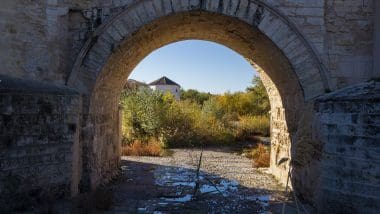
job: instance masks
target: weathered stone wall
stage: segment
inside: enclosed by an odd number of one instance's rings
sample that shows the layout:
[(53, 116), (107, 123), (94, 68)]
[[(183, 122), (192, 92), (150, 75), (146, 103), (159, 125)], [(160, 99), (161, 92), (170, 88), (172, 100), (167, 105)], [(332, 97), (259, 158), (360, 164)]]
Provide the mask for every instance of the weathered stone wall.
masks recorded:
[(48, 81), (56, 83), (58, 85), (64, 85), (66, 77), (71, 69), (77, 55), (89, 35), (99, 24), (96, 24), (97, 16), (93, 15), (97, 11), (92, 9), (98, 4), (96, 0), (92, 1), (82, 0), (38, 0), (34, 1), (12, 0), (2, 0), (0, 11), (0, 31), (2, 35), (0, 42), (0, 63), (2, 66), (0, 73), (23, 78)]
[(317, 100), (315, 107), (316, 114), (315, 121), (315, 130), (319, 130), (315, 138), (321, 141), (323, 145), (318, 193), (316, 196), (317, 207), (323, 207), (324, 213), (377, 213), (380, 208), (380, 99), (380, 82), (370, 82), (347, 88), (333, 93)]
[(119, 107), (115, 109), (111, 104), (107, 104), (108, 111), (104, 111), (98, 110), (98, 112), (93, 112), (84, 116), (85, 120), (83, 121), (81, 142), (83, 146), (83, 172), (79, 188), (82, 192), (96, 189), (98, 185), (107, 183), (119, 174), (120, 159), (121, 153), (120, 154), (121, 134), (121, 120), (119, 111)]
[[(81, 106), (81, 96), (76, 92), (67, 88), (60, 88), (42, 83), (8, 78), (0, 75), (0, 193), (0, 208), (11, 206), (16, 206), (20, 203), (26, 203), (31, 200), (36, 200), (40, 197), (56, 197), (76, 195), (81, 172), (79, 140), (79, 125)], [(23, 197), (28, 193), (30, 197)]]
[[(100, 25), (135, 3), (142, 0), (120, 0), (116, 1), (100, 0), (42, 0), (36, 1), (6, 0), (2, 2), (0, 28), (3, 38), (0, 42), (1, 49), (0, 54), (0, 62), (4, 68), (1, 72), (14, 76), (43, 80), (53, 81), (58, 84), (64, 84), (69, 75), (80, 50), (91, 35)], [(318, 54), (327, 72), (331, 88), (340, 88), (376, 77), (373, 67), (374, 16), (375, 8), (373, 0), (276, 0), (253, 1), (254, 3), (263, 2), (281, 13), (298, 28), (310, 45)], [(201, 1), (195, 0), (191, 1), (165, 0), (165, 4), (188, 4), (197, 5)], [(234, 7), (237, 1), (227, 0), (219, 1), (215, 0), (215, 6), (220, 3)], [(247, 0), (241, 0), (241, 4), (247, 4)], [(39, 57), (34, 57), (37, 52)], [(12, 70), (11, 74), (6, 72)]]
[(373, 70), (373, 63), (379, 59), (373, 58), (373, 44), (374, 16), (375, 8), (374, 3), (378, 0), (365, 0), (361, 1), (355, 0), (327, 0), (325, 3), (325, 22), (326, 34), (324, 34), (325, 42), (325, 51), (323, 55), (325, 59), (325, 63), (330, 73), (331, 82), (339, 88), (365, 81), (374, 77)]
[[(323, 143), (346, 141), (346, 137), (333, 134), (334, 126), (324, 129), (322, 108), (317, 107), (317, 117), (312, 110), (313, 99), (328, 92), (379, 76), (379, 71), (372, 70), (378, 48), (372, 44), (379, 44), (374, 29), (374, 1), (368, 0), (168, 0), (39, 0), (33, 1), (3, 0), (0, 9), (0, 30), (2, 34), (0, 54), (1, 74), (51, 82), (57, 85), (69, 85), (84, 94), (83, 116), (78, 116), (80, 108), (71, 109), (79, 97), (65, 90), (54, 90), (50, 87), (40, 88), (31, 86), (17, 92), (9, 90), (1, 96), (11, 100), (26, 100), (25, 103), (11, 103), (16, 112), (9, 118), (28, 117), (25, 121), (36, 121), (41, 124), (35, 126), (36, 136), (43, 136), (48, 129), (57, 136), (75, 136), (68, 128), (71, 119), (82, 120), (75, 128), (81, 127), (80, 144), (70, 141), (74, 147), (72, 163), (80, 163), (78, 153), (83, 154), (83, 172), (80, 185), (85, 190), (111, 178), (116, 172), (119, 160), (118, 99), (121, 89), (134, 66), (149, 53), (165, 44), (189, 38), (215, 41), (230, 47), (243, 55), (254, 65), (258, 65), (267, 76), (266, 86), (271, 98), (272, 137), (273, 145), (271, 161), (273, 173), (283, 180), (292, 164), (292, 183), (309, 201), (316, 197), (313, 192), (320, 189), (322, 195), (328, 194), (328, 181), (317, 184), (318, 179), (329, 174), (318, 174), (320, 169), (324, 173), (337, 167), (338, 163), (320, 167), (319, 160), (328, 161), (328, 150), (321, 154)], [(3, 133), (5, 143), (8, 138), (11, 151), (34, 151), (35, 147), (26, 147), (12, 143), (19, 140), (18, 133)], [(69, 176), (69, 155), (67, 159), (53, 163), (67, 167), (62, 172), (68, 178), (73, 175), (73, 193), (78, 182), (80, 172), (77, 167)], [(36, 111), (26, 114), (24, 107), (34, 103), (43, 110), (46, 102), (51, 104), (52, 112), (44, 114)], [(54, 143), (46, 147), (51, 158), (45, 161), (54, 161), (55, 154), (61, 153)], [(345, 197), (346, 185), (329, 192)], [(329, 114), (334, 118), (344, 110), (334, 107)], [(325, 197), (319, 206), (335, 202), (333, 197)], [(322, 129), (311, 129), (311, 122), (314, 118), (317, 122)], [(363, 101), (353, 97), (354, 103), (366, 103), (371, 106), (369, 99)], [(364, 121), (355, 128), (367, 127), (368, 121)], [(320, 134), (321, 140), (311, 138), (314, 133)], [(321, 106), (328, 101), (319, 100), (316, 105)], [(44, 173), (40, 180), (49, 181)], [(20, 126), (13, 121), (12, 126), (16, 129)], [(39, 163), (32, 162), (38, 172)], [(33, 138), (25, 138), (33, 140), (28, 142), (41, 142)], [(342, 100), (333, 99), (339, 106)], [(2, 124), (0, 129), (10, 131)], [(30, 152), (24, 156), (16, 156), (30, 158)], [(10, 156), (2, 156), (6, 160), (10, 160)], [(24, 164), (32, 170), (28, 162)], [(62, 146), (67, 150), (70, 146)], [(358, 195), (350, 195), (352, 199)]]
[(374, 19), (375, 21), (374, 30), (373, 55), (374, 63), (373, 68), (374, 66), (373, 73), (373, 79), (375, 79), (379, 80), (380, 78), (380, 60), (376, 60), (376, 59), (380, 59), (380, 1), (375, 1), (375, 15)]
[[(89, 120), (87, 120), (85, 129), (90, 134), (86, 135), (89, 152), (89, 161), (90, 183), (96, 185), (101, 178), (107, 178), (113, 171), (101, 170), (108, 162), (118, 157), (117, 148), (119, 142), (109, 136), (117, 136), (117, 127), (112, 121), (118, 120), (115, 112), (121, 90), (128, 76), (135, 66), (150, 52), (166, 44), (188, 38), (197, 38), (222, 43), (240, 53), (255, 65), (262, 66), (261, 73), (266, 75), (268, 80), (266, 86), (270, 95), (274, 115), (278, 115), (276, 127), (273, 136), (274, 147), (277, 154), (274, 159), (273, 171), (278, 178), (287, 181), (282, 175), (287, 173), (290, 157), (290, 149), (291, 135), (288, 130), (296, 131), (296, 116), (297, 110), (303, 103), (303, 94), (296, 77), (287, 59), (279, 49), (261, 33), (247, 27), (247, 23), (221, 15), (203, 12), (176, 14), (160, 18), (149, 24), (140, 23), (136, 21), (127, 19), (129, 14), (135, 14), (135, 10), (141, 10), (142, 4), (112, 22), (107, 29), (97, 32), (97, 39), (86, 53), (86, 55), (70, 81), (70, 86), (92, 92), (90, 105)], [(309, 73), (311, 79), (305, 78), (313, 87), (306, 93), (315, 96), (316, 93), (324, 93), (323, 86), (314, 75)], [(130, 27), (137, 24), (145, 26), (131, 35)], [(284, 45), (289, 42), (288, 37), (277, 36), (278, 42)], [(273, 31), (265, 28), (271, 25), (267, 19), (261, 29), (269, 34)], [(284, 52), (294, 55), (295, 48), (291, 48)], [(301, 66), (298, 66), (300, 72), (308, 70)], [(277, 163), (285, 156), (288, 161)], [(163, 11), (158, 11), (156, 15), (162, 15)], [(112, 47), (118, 47), (111, 53)], [(276, 26), (282, 23), (276, 21)], [(318, 72), (318, 69), (313, 69), (313, 72)], [(205, 28), (208, 32), (204, 33)], [(256, 10), (252, 9), (252, 13)]]

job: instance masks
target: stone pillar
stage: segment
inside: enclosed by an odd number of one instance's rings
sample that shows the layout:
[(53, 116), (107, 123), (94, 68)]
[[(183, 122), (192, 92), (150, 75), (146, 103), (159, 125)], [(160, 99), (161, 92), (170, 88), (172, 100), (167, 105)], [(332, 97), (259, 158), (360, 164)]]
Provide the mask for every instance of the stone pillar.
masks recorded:
[(316, 113), (314, 130), (318, 130), (318, 138), (324, 145), (321, 158), (321, 168), (320, 179), (315, 200), (318, 213), (377, 213), (380, 209), (380, 179), (379, 175), (380, 145), (380, 82), (374, 82), (370, 83), (363, 83), (340, 90), (320, 98), (316, 102), (315, 109)]
[(373, 62), (374, 62), (373, 69), (373, 78), (380, 79), (380, 1), (375, 1), (375, 8), (374, 27), (374, 35)]
[(79, 139), (81, 107), (82, 100), (80, 94), (72, 89), (62, 86), (57, 86), (42, 82), (12, 78), (0, 74), (0, 203), (1, 211), (7, 213), (19, 208), (35, 206), (35, 200), (42, 201), (59, 197), (66, 197), (75, 196), (78, 191), (78, 184), (81, 173), (81, 167)]

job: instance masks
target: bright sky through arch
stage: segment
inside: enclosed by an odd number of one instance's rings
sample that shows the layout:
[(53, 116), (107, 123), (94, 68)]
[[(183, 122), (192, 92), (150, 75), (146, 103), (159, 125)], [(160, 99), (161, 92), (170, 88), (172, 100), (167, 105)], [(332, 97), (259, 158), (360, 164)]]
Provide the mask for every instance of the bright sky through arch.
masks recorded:
[(166, 76), (181, 85), (185, 89), (195, 89), (199, 91), (221, 94), (228, 91), (232, 92), (243, 91), (249, 86), (253, 77), (257, 74), (253, 67), (242, 56), (230, 49), (222, 45), (212, 42), (197, 40), (187, 40), (170, 44), (154, 51), (138, 64), (132, 73), (129, 78), (149, 83), (163, 76)]

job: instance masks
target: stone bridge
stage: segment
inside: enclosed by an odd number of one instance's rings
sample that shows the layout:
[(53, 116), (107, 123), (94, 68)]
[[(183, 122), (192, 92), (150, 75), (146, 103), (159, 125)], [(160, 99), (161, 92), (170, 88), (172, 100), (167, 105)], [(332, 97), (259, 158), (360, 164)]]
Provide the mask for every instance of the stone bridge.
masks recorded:
[(0, 11), (0, 82), (0, 194), (14, 193), (27, 194), (38, 191), (40, 195), (54, 191), (55, 195), (68, 197), (93, 189), (117, 175), (120, 156), (120, 127), (118, 103), (121, 90), (131, 72), (138, 63), (151, 52), (167, 44), (188, 39), (208, 40), (227, 46), (244, 56), (259, 72), (270, 97), (271, 107), (271, 173), (282, 182), (286, 182), (289, 174), (293, 188), (300, 197), (313, 205), (322, 213), (374, 213), (380, 209), (380, 82), (380, 3), (376, 0), (112, 0), (2, 0)]

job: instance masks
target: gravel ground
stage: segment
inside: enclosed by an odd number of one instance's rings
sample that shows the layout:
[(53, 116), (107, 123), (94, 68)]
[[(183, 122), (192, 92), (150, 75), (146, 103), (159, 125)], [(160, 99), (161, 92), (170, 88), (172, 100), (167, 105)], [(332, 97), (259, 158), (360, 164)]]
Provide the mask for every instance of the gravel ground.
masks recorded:
[[(284, 187), (280, 186), (272, 176), (266, 173), (264, 169), (253, 169), (252, 161), (247, 158), (232, 152), (225, 148), (220, 149), (209, 149), (202, 152), (198, 149), (174, 149), (171, 157), (140, 157), (122, 156), (122, 176), (108, 187), (113, 193), (112, 208), (106, 213), (153, 213), (157, 214), (166, 213), (270, 213), (274, 210), (278, 210), (279, 204), (286, 199), (284, 192)], [(199, 171), (197, 171), (201, 154), (202, 158)]]

